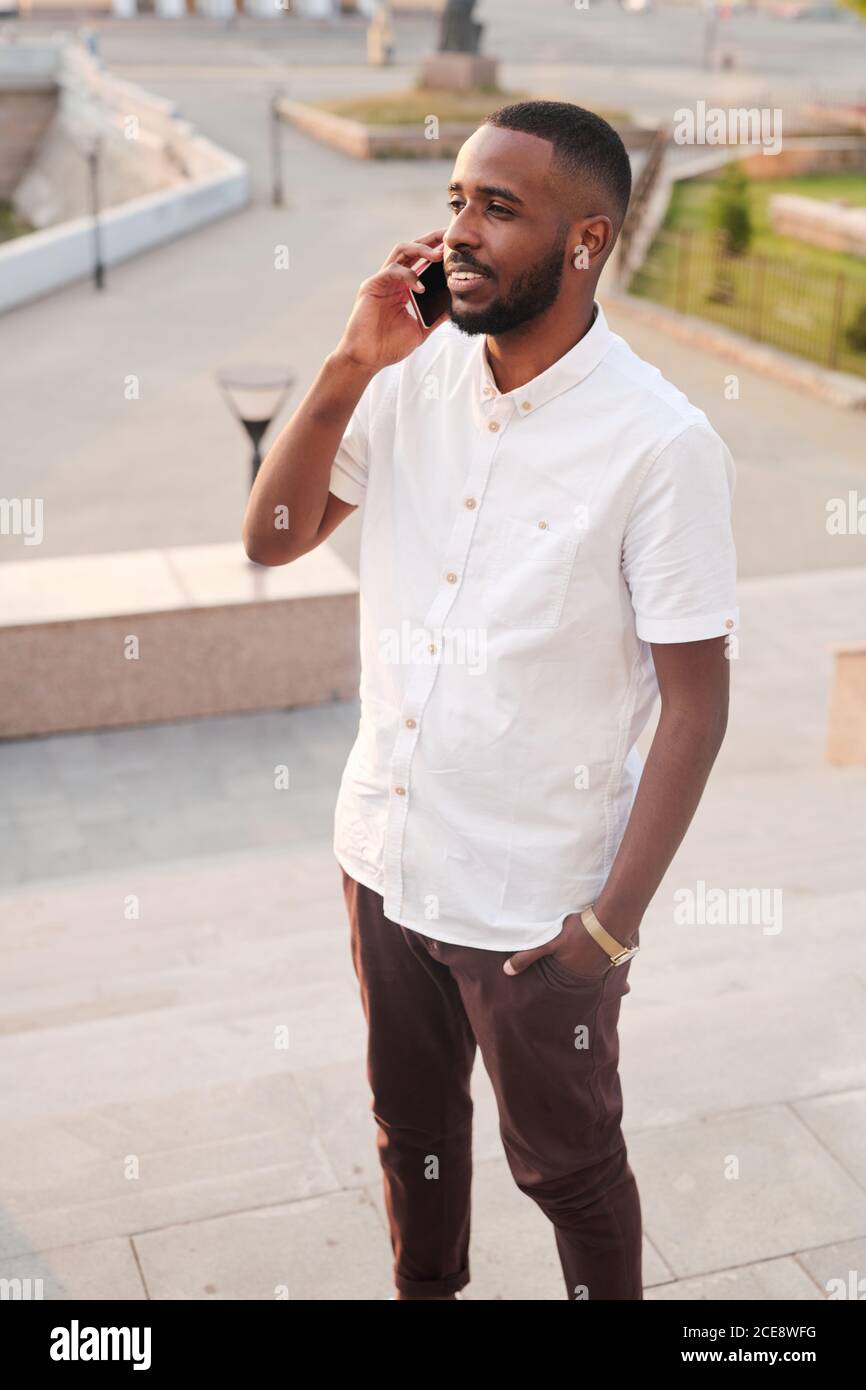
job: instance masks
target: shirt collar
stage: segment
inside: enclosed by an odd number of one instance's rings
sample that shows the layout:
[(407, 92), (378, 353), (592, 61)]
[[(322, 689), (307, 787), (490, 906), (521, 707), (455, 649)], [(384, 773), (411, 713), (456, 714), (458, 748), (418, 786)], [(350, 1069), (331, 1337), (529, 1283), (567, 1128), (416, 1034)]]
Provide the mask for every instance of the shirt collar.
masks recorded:
[(515, 400), (520, 414), (536, 409), (559, 394), (582, 381), (592, 371), (612, 345), (613, 337), (600, 304), (596, 301), (594, 305), (595, 315), (590, 328), (575, 345), (543, 372), (524, 385), (502, 394), (498, 389), (489, 364), (486, 348), (486, 335), (482, 334), (478, 356), (477, 392), (482, 405), (497, 400)]

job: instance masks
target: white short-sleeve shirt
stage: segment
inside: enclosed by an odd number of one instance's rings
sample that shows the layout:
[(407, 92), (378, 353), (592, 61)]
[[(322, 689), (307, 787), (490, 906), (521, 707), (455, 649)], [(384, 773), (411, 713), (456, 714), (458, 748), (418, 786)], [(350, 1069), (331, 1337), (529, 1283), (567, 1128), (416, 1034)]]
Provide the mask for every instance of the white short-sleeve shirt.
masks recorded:
[(658, 687), (649, 644), (723, 637), (737, 627), (735, 548), (730, 524), (735, 471), (729, 450), (698, 408), (610, 329), (599, 305), (592, 327), (572, 349), (524, 387), (501, 394), (491, 373), (483, 334), (470, 337), (447, 321), (402, 362), (378, 372), (360, 399), (332, 465), (330, 492), (363, 508), (360, 565), (361, 714), (358, 733), (342, 775), (334, 822), (334, 855), (350, 875), (381, 894), (389, 919), (446, 942), (510, 952), (543, 944), (559, 933), (564, 918), (599, 896), (627, 823), (643, 765), (635, 745), (654, 707)]

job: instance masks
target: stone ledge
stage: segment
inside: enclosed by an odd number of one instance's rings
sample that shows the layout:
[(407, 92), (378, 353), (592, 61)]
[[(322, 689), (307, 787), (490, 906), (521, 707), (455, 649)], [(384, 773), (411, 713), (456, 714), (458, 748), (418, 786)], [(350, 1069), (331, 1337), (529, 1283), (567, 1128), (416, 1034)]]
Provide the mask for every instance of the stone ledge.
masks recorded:
[[(248, 560), (240, 543), (13, 562), (0, 567), (0, 737), (7, 738), (311, 704), (355, 697), (358, 684), (357, 579), (337, 555), (323, 545), (288, 566), (261, 568)], [(126, 657), (130, 636), (138, 640), (138, 657)]]
[(317, 140), (353, 157), (362, 159), (419, 157), (436, 158), (452, 157), (477, 127), (477, 122), (442, 122), (439, 127), (439, 139), (427, 140), (420, 125), (369, 125), (286, 98), (279, 98), (276, 108), (285, 121)]
[(866, 766), (866, 641), (838, 644), (833, 651), (833, 674), (829, 699), (826, 756), (828, 762), (835, 766)]
[(866, 208), (839, 204), (801, 195), (775, 194), (769, 198), (769, 217), (772, 231), (778, 235), (791, 237), (805, 243), (859, 257), (866, 257)]
[[(453, 158), (461, 146), (478, 128), (480, 121), (440, 122), (437, 140), (427, 139), (420, 124), (406, 125), (370, 125), (329, 112), (309, 104), (282, 97), (276, 101), (276, 108), (283, 120), (317, 140), (353, 157), (364, 159), (389, 158)], [(619, 128), (619, 134), (629, 150), (646, 148), (652, 141), (655, 129), (639, 126)], [(491, 95), (491, 110), (505, 98)]]

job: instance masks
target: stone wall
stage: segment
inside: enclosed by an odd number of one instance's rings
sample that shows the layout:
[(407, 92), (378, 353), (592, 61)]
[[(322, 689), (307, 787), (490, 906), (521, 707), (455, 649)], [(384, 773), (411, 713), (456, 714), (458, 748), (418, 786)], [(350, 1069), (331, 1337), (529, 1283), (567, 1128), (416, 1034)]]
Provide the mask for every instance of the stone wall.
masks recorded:
[(0, 93), (44, 92), (53, 82), (57, 101), (38, 149), (10, 197), (17, 213), (36, 230), (6, 240), (0, 247), (0, 313), (93, 273), (94, 250), (90, 151), (97, 150), (101, 263), (112, 266), (241, 209), (250, 200), (246, 164), (197, 133), (190, 123), (178, 117), (174, 103), (113, 76), (88, 50), (61, 36), (48, 41), (0, 45)]
[(767, 156), (760, 152), (742, 155), (741, 161), (748, 177), (762, 180), (787, 179), (813, 173), (825, 174), (866, 170), (866, 140), (861, 136), (828, 136), (824, 137), (788, 137), (778, 155)]
[(173, 103), (111, 75), (86, 49), (70, 44), (63, 49), (58, 74), (58, 96), (55, 113), (31, 162), (14, 190), (13, 201), (18, 212), (37, 229), (48, 228), (90, 213), (90, 191), (86, 153), (94, 140), (98, 141), (100, 201), (103, 208), (113, 208), (137, 197), (181, 186), (215, 171), (208, 165), (210, 145), (195, 141), (190, 123), (177, 119)]
[(34, 157), (54, 117), (57, 105), (57, 92), (54, 84), (47, 84), (41, 89), (0, 91), (0, 199), (10, 199)]
[(794, 238), (813, 245), (862, 257), (866, 256), (866, 207), (851, 207), (798, 195), (776, 194), (769, 198), (769, 217), (771, 229), (777, 234)]

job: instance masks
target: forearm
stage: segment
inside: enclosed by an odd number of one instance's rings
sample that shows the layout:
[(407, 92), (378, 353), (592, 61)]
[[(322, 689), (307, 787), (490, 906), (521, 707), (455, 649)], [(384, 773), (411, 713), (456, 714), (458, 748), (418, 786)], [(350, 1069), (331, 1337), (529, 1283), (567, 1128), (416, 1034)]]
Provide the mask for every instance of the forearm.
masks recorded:
[(264, 458), (249, 498), (243, 525), (243, 541), (248, 557), (264, 564), (284, 564), (312, 547), (327, 506), (331, 468), (347, 424), (374, 372), (337, 352), (329, 354), (301, 404), (281, 431)]
[(615, 938), (624, 942), (633, 937), (692, 820), (724, 736), (727, 715), (719, 710), (703, 717), (681, 710), (662, 711), (645, 765), (626, 829), (606, 882), (593, 907), (599, 919)]

